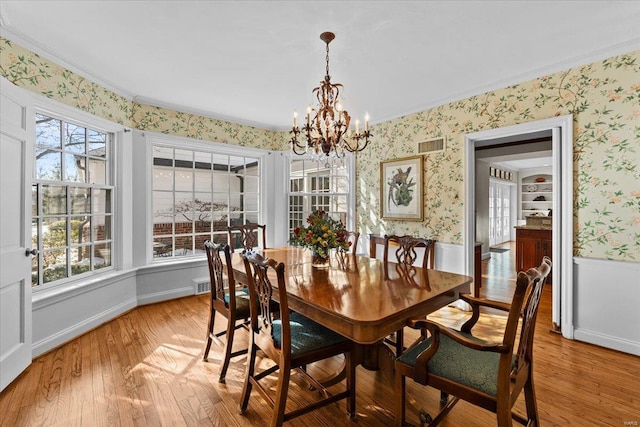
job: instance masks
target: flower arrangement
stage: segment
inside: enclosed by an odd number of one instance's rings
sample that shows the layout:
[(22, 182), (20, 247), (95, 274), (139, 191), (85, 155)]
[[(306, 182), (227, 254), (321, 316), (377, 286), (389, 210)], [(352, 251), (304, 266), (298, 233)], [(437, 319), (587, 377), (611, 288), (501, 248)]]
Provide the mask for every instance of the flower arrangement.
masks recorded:
[(348, 241), (346, 227), (339, 221), (332, 218), (324, 211), (314, 211), (308, 217), (306, 221), (309, 226), (296, 227), (290, 240), (291, 245), (301, 246), (312, 249), (315, 256), (326, 259), (329, 259), (329, 250), (335, 248), (346, 251), (352, 243)]

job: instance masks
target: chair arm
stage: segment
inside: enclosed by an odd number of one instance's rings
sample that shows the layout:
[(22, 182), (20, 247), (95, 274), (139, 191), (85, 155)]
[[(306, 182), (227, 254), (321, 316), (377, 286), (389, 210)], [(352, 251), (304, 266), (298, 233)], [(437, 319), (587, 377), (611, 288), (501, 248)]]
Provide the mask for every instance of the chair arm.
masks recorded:
[(414, 325), (419, 325), (423, 329), (427, 329), (431, 334), (431, 344), (426, 348), (417, 356), (414, 371), (414, 381), (419, 383), (425, 385), (428, 376), (427, 367), (428, 362), (435, 354), (438, 350), (440, 342), (440, 334), (444, 335), (462, 345), (468, 348), (478, 351), (489, 351), (503, 354), (512, 351), (509, 347), (501, 343), (485, 342), (480, 342), (469, 338), (460, 332), (456, 330), (443, 326), (425, 319), (411, 319), (410, 322)]
[[(481, 342), (468, 338), (467, 336), (456, 330), (439, 324), (423, 318), (416, 318), (407, 320), (407, 326), (408, 326), (414, 329), (427, 329), (436, 340), (435, 336), (441, 333), (461, 344), (469, 348), (480, 351), (491, 351), (500, 353), (504, 353), (510, 351), (510, 348), (501, 343), (485, 342)], [(421, 355), (425, 352), (423, 351)]]
[(460, 294), (460, 299), (468, 303), (473, 306), (474, 305), (484, 306), (501, 310), (509, 312), (511, 306), (510, 304), (498, 301), (480, 298), (474, 297), (468, 294)]

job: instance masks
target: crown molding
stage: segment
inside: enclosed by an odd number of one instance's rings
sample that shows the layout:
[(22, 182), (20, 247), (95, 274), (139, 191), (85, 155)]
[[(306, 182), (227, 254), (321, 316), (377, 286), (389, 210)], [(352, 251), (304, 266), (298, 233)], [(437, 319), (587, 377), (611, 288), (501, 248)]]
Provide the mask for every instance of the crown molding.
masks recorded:
[(45, 44), (39, 43), (22, 33), (12, 28), (4, 12), (0, 9), (2, 13), (2, 19), (0, 19), (0, 28), (2, 32), (1, 36), (23, 47), (52, 62), (56, 65), (63, 67), (74, 73), (119, 95), (132, 102), (135, 95), (114, 83), (106, 79), (91, 73), (84, 69), (79, 65), (64, 59), (53, 52), (55, 51)]
[(280, 129), (271, 124), (264, 123), (241, 118), (212, 113), (211, 111), (201, 110), (178, 104), (168, 103), (152, 98), (140, 96), (134, 96), (132, 101), (138, 103), (185, 113), (193, 114), (217, 120), (244, 125), (268, 131), (280, 131), (285, 129)]
[(469, 90), (453, 94), (449, 96), (437, 99), (427, 104), (422, 104), (409, 109), (404, 113), (386, 117), (379, 118), (375, 124), (381, 123), (419, 113), (423, 111), (462, 100), (489, 92), (494, 91), (525, 82), (544, 76), (568, 70), (572, 68), (578, 67), (619, 55), (632, 52), (640, 49), (640, 38), (635, 38), (622, 43), (616, 44), (603, 49), (595, 50), (587, 54), (578, 56), (527, 72), (507, 77), (497, 80), (492, 83)]

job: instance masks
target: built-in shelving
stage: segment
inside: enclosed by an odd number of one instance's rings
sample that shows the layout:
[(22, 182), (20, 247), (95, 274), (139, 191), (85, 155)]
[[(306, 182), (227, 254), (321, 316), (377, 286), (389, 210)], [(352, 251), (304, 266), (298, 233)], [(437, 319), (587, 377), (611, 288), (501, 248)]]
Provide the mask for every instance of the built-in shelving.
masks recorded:
[[(524, 219), (527, 215), (538, 214), (547, 215), (552, 207), (553, 199), (552, 174), (534, 174), (529, 176), (521, 177), (521, 219)], [(544, 181), (539, 180), (544, 179)]]

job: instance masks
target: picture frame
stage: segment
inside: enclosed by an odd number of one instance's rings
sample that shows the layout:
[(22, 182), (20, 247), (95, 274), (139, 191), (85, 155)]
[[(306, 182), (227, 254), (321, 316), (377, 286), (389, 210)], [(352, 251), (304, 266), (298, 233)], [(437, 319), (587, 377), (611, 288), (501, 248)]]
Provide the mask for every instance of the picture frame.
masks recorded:
[(381, 217), (385, 219), (423, 221), (423, 156), (413, 156), (380, 162), (380, 195)]

